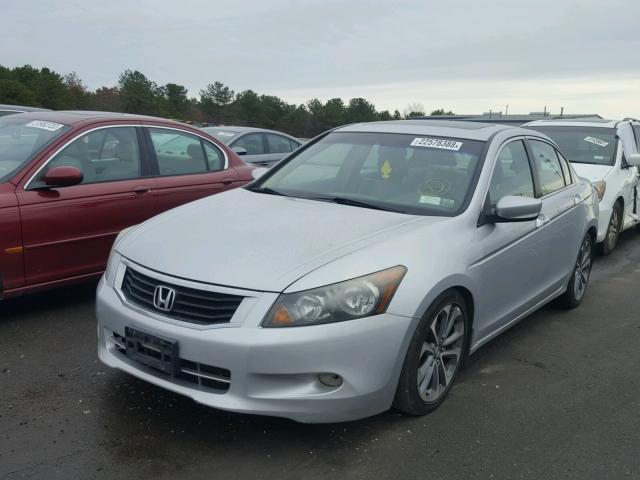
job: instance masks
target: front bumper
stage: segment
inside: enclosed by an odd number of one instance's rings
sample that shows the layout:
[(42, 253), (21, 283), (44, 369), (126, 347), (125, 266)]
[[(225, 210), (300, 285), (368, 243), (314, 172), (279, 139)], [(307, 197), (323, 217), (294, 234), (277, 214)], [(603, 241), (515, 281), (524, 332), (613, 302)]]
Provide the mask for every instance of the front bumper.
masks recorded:
[[(129, 306), (103, 279), (98, 286), (96, 309), (98, 321), (98, 351), (100, 360), (108, 366), (119, 369), (158, 386), (189, 397), (197, 402), (220, 409), (238, 412), (285, 417), (302, 422), (314, 423), (348, 421), (377, 414), (391, 407), (406, 349), (415, 325), (413, 319), (389, 314), (325, 325), (288, 328), (261, 328), (258, 324), (277, 295), (263, 294), (268, 298), (252, 299), (252, 308), (238, 308), (243, 318), (234, 318), (231, 323), (203, 329), (161, 320)], [(217, 390), (196, 385), (188, 385), (131, 360), (117, 348), (113, 341), (113, 334), (123, 335), (127, 326), (178, 341), (180, 359), (231, 371), (228, 390)], [(336, 388), (326, 387), (317, 380), (320, 373), (339, 374), (343, 379), (343, 384)]]

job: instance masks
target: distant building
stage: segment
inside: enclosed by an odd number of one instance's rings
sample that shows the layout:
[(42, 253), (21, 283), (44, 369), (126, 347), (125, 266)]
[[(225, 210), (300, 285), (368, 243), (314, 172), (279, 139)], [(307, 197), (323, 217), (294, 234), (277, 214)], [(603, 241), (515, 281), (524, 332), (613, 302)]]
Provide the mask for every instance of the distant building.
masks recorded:
[(517, 126), (536, 120), (591, 118), (601, 119), (602, 117), (597, 114), (555, 114), (548, 112), (532, 112), (528, 114), (502, 114), (502, 112), (486, 112), (480, 115), (473, 114), (467, 115), (431, 115), (411, 117), (413, 119), (444, 120), (458, 120), (482, 122), (488, 123), (505, 124)]

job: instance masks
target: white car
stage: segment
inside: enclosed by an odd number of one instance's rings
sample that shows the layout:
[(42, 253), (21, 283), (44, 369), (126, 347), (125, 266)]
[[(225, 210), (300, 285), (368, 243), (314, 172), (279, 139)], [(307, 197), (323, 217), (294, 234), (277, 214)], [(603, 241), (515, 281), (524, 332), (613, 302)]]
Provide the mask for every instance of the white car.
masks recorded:
[(598, 119), (572, 120), (542, 120), (529, 123), (525, 127), (542, 132), (553, 139), (579, 175), (591, 181), (597, 190), (600, 199), (599, 210), (599, 221), (597, 239), (601, 253), (607, 255), (615, 248), (621, 231), (640, 224), (639, 172), (640, 158), (640, 121), (626, 119), (621, 121)]

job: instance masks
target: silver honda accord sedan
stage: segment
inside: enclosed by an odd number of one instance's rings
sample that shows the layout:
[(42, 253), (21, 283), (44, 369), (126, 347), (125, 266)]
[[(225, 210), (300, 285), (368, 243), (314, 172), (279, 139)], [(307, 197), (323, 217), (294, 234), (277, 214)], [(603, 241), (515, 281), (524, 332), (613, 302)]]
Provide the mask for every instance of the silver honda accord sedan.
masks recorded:
[(496, 335), (555, 298), (571, 308), (581, 304), (589, 279), (597, 222), (597, 198), (590, 183), (578, 177), (554, 144), (546, 135), (520, 128), (474, 123), (417, 120), (356, 124), (338, 128), (313, 140), (249, 185), (176, 208), (122, 233), (116, 241), (104, 276), (99, 285), (97, 301), (99, 356), (103, 363), (209, 406), (232, 411), (286, 417), (303, 422), (335, 422), (362, 418), (393, 408), (417, 416), (434, 410), (448, 394), (465, 358)]

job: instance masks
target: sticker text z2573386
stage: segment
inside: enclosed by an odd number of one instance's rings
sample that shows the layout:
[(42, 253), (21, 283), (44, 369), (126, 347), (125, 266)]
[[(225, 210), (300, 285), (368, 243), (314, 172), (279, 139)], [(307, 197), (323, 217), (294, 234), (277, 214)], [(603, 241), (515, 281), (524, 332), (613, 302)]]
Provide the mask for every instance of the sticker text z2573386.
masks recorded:
[(409, 146), (432, 148), (449, 150), (458, 151), (463, 144), (463, 142), (443, 139), (431, 138), (415, 137)]

